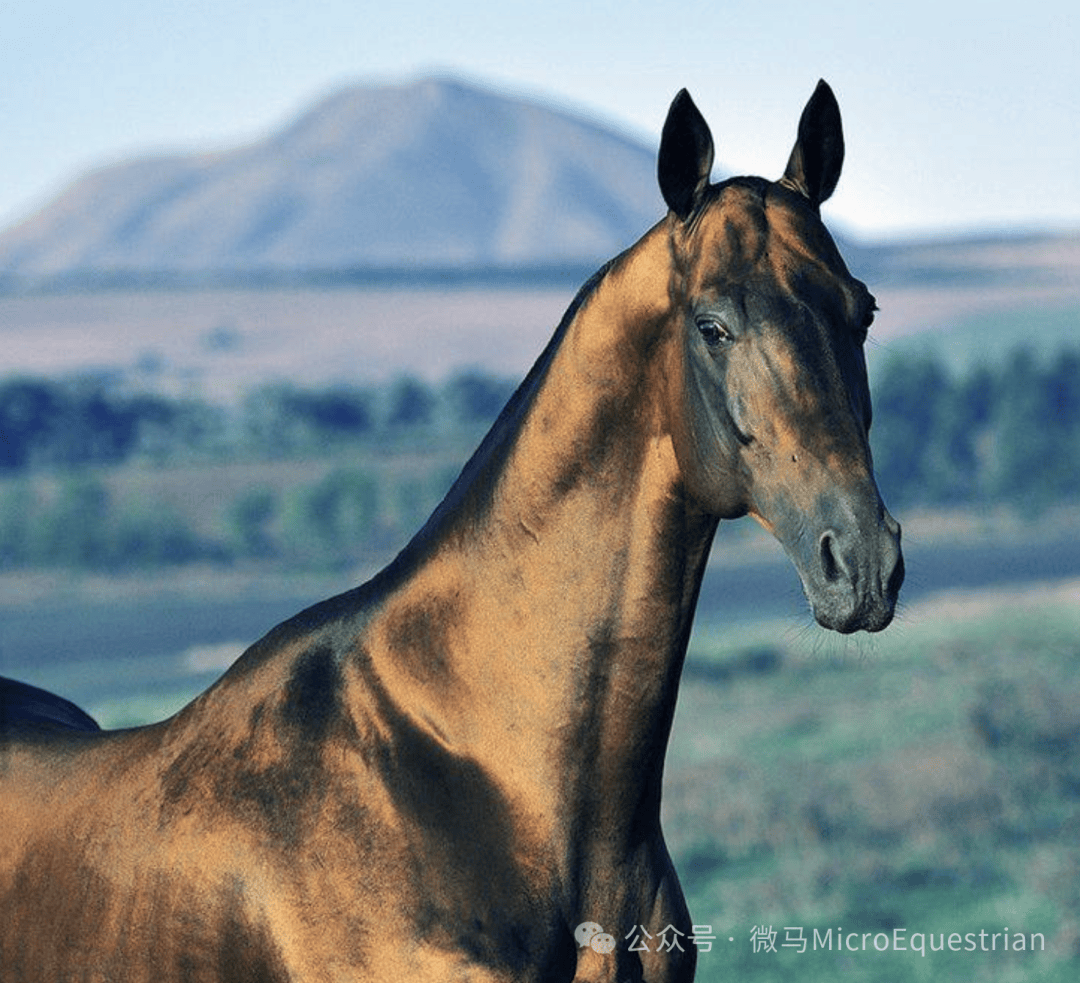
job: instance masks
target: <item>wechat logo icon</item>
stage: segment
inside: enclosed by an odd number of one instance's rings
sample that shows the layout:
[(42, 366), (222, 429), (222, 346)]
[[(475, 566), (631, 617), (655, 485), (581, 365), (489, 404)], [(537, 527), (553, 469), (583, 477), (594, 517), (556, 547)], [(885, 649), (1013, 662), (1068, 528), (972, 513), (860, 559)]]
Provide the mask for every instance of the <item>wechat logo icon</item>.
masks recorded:
[(583, 922), (576, 927), (574, 934), (580, 948), (589, 947), (599, 954), (608, 954), (614, 950), (616, 943), (614, 936), (604, 931), (600, 924), (593, 922)]

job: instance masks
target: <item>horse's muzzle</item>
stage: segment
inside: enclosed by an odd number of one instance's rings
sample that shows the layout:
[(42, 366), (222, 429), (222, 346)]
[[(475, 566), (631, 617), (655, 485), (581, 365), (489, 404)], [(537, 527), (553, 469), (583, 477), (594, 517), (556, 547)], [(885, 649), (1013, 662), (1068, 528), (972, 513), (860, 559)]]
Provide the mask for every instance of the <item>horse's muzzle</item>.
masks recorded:
[(804, 563), (797, 563), (806, 595), (818, 623), (826, 628), (846, 634), (861, 630), (875, 632), (886, 628), (892, 620), (904, 576), (900, 525), (883, 507), (874, 528), (868, 530), (857, 528), (828, 528), (817, 537), (815, 556), (804, 556)]

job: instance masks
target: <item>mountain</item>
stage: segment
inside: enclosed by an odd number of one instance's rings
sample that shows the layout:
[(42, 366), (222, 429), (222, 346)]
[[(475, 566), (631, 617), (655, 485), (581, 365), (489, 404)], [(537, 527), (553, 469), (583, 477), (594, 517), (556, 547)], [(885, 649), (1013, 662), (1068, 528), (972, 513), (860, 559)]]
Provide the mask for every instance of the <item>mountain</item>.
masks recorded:
[(594, 122), (451, 79), (430, 78), (408, 84), (352, 87), (330, 96), (261, 141), (222, 153), (152, 157), (101, 169), (77, 181), (37, 214), (0, 234), (0, 274), (18, 278), (77, 278), (82, 275), (441, 268), (497, 269), (595, 265), (634, 242), (664, 211), (655, 180), (655, 151)]

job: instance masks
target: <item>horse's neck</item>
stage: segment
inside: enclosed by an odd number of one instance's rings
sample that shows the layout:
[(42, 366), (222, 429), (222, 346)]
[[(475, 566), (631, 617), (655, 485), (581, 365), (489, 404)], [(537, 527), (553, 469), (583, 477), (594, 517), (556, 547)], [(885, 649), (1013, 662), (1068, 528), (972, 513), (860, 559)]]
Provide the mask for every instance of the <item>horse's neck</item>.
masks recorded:
[(409, 552), (409, 576), (401, 576), (370, 623), (365, 651), (400, 708), (454, 752), (497, 765), (505, 780), (543, 786), (553, 794), (549, 808), (563, 808), (556, 795), (626, 819), (658, 795), (660, 772), (697, 590), (715, 523), (699, 514), (683, 497), (666, 421), (664, 360), (656, 352), (667, 302), (667, 266), (655, 252), (667, 248), (655, 231), (601, 280), (546, 357), (548, 363), (517, 410), (519, 419), (502, 422), (504, 436), (468, 467), (466, 483)]

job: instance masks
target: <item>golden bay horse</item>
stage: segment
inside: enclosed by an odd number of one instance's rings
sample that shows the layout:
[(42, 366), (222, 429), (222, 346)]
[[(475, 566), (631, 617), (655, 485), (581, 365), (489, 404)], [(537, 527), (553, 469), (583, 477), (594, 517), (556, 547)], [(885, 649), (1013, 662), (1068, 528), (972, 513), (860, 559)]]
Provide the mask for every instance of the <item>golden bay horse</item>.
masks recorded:
[[(746, 177), (710, 184), (713, 144), (707, 125), (684, 90), (675, 99), (664, 127), (657, 172), (668, 215), (584, 286), (538, 361), (428, 523), (388, 567), (362, 586), (303, 611), (252, 645), (215, 685), (170, 719), (141, 729), (101, 732), (58, 697), (8, 685), (0, 747), (0, 979), (5, 983), (130, 983), (328, 981), (689, 981), (695, 975), (692, 924), (660, 828), (661, 772), (705, 558), (719, 520), (751, 514), (776, 535), (797, 569), (817, 621), (841, 632), (880, 630), (890, 623), (903, 575), (898, 529), (876, 488), (868, 445), (870, 402), (862, 347), (876, 305), (865, 286), (848, 272), (818, 213), (839, 178), (844, 143), (835, 98), (822, 82), (803, 113), (794, 150), (779, 182)], [(632, 951), (623, 938), (637, 926), (683, 940), (666, 951)]]

